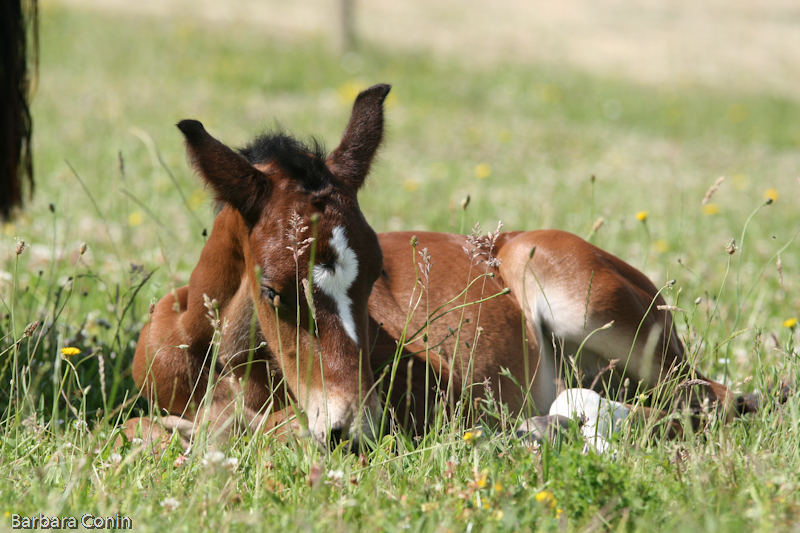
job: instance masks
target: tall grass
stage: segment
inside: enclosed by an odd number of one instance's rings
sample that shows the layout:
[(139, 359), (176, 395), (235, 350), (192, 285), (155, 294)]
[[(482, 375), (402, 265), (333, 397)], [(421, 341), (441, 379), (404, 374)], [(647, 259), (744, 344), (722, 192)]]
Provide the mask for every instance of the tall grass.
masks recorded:
[[(507, 229), (563, 228), (585, 236), (647, 272), (672, 306), (692, 365), (738, 389), (769, 391), (775, 383), (797, 384), (800, 247), (798, 239), (798, 102), (768, 94), (739, 94), (699, 87), (649, 87), (553, 67), (505, 65), (475, 68), (462, 59), (440, 60), (377, 49), (362, 52), (357, 73), (320, 43), (271, 41), (254, 28), (213, 27), (192, 22), (113, 17), (43, 5), (41, 80), (34, 104), (37, 193), (27, 212), (0, 234), (1, 393), (0, 502), (9, 525), (10, 515), (132, 515), (137, 530), (262, 528), (400, 530), (787, 530), (797, 528), (800, 403), (792, 396), (784, 405), (767, 396), (761, 415), (720, 425), (716, 421), (675, 441), (653, 440), (633, 427), (619, 434), (610, 455), (584, 454), (581, 443), (536, 448), (488, 425), (481, 432), (442, 411), (431, 414), (432, 430), (419, 439), (391, 430), (360, 457), (340, 447), (326, 452), (304, 438), (283, 443), (268, 434), (238, 435), (214, 450), (199, 442), (187, 453), (176, 436), (163, 453), (151, 453), (144, 442), (132, 441), (115, 448), (120, 426), (132, 415), (149, 414), (151, 407), (136, 395), (129, 369), (137, 337), (154, 299), (187, 282), (214, 217), (203, 191), (185, 163), (175, 121), (198, 117), (216, 137), (235, 146), (275, 120), (290, 131), (336, 142), (357, 89), (373, 82), (392, 82), (386, 148), (360, 203), (375, 230), (416, 229), (459, 231), (477, 221), (491, 228), (501, 219)], [(502, 408), (488, 398), (474, 414), (503, 419)], [(703, 195), (721, 174), (727, 177), (706, 202)], [(416, 311), (433, 314), (423, 299)], [(433, 268), (444, 268), (431, 249)]]

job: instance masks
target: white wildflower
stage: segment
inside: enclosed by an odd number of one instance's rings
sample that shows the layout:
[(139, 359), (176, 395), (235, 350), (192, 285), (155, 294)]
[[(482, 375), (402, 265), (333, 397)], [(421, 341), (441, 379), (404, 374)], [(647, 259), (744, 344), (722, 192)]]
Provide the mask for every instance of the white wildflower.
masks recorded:
[(169, 511), (173, 511), (179, 508), (180, 502), (176, 499), (172, 497), (169, 497), (160, 502), (160, 506)]

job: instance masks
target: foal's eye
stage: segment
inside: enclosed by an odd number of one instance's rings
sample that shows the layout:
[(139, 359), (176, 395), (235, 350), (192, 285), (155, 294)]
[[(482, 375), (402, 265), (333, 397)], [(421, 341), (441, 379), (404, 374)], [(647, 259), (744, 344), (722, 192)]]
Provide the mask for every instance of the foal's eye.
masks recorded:
[(281, 299), (280, 295), (275, 290), (270, 287), (262, 287), (262, 294), (263, 298), (270, 302), (274, 307), (280, 307), (281, 303)]

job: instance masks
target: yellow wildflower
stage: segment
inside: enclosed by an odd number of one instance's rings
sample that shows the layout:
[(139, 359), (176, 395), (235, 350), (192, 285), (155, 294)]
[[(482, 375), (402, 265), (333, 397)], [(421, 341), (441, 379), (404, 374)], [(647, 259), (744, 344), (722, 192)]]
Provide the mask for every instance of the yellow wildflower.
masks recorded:
[(490, 164), (483, 162), (478, 164), (475, 168), (475, 176), (479, 179), (484, 179), (490, 176), (492, 170)]
[(61, 354), (66, 357), (71, 357), (77, 355), (81, 353), (81, 350), (77, 348), (73, 347), (65, 347), (61, 349)]
[(546, 489), (539, 492), (535, 495), (535, 500), (539, 503), (547, 506), (552, 509), (556, 509), (557, 501), (553, 493)]
[(406, 191), (410, 192), (414, 192), (418, 190), (420, 186), (419, 181), (415, 179), (411, 178), (406, 180), (405, 180), (403, 185)]
[(779, 194), (777, 190), (777, 189), (770, 187), (764, 193), (764, 198), (772, 200), (773, 202), (778, 200)]
[(503, 486), (498, 482), (496, 482), (494, 486), (494, 491), (496, 492), (500, 492), (503, 490)]
[(483, 433), (481, 429), (477, 429), (473, 431), (468, 431), (464, 433), (463, 438), (464, 442), (472, 443), (482, 436)]
[(649, 212), (645, 210), (646, 211), (641, 211), (636, 214), (636, 217), (638, 221), (644, 222), (647, 220)]
[(138, 226), (142, 223), (143, 219), (142, 214), (137, 211), (131, 212), (128, 218), (128, 222), (129, 226), (134, 227)]
[(653, 242), (653, 245), (657, 253), (664, 253), (668, 251), (669, 251), (669, 242), (666, 240), (660, 239)]
[(704, 215), (710, 216), (718, 214), (720, 211), (718, 204), (714, 203), (708, 203), (702, 206), (701, 210)]
[(794, 317), (788, 319), (783, 322), (783, 326), (787, 328), (791, 328), (795, 327), (798, 323), (798, 318)]
[(337, 92), (339, 97), (342, 102), (352, 102), (361, 91), (365, 88), (363, 82), (355, 80), (351, 80), (344, 83), (337, 88)]
[(199, 188), (194, 190), (188, 200), (189, 207), (192, 211), (196, 211), (206, 203), (207, 197), (207, 192), (203, 189)]

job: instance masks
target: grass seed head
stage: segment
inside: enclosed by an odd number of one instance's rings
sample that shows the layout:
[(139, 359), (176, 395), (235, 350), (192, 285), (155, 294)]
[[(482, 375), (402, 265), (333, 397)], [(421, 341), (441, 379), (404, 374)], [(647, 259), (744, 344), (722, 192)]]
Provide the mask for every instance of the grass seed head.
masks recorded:
[(711, 198), (718, 189), (721, 184), (725, 179), (725, 176), (720, 176), (714, 183), (707, 191), (702, 201), (701, 202), (701, 206), (706, 205)]
[(23, 338), (28, 337), (32, 335), (39, 325), (39, 321), (38, 320), (31, 323), (27, 326), (26, 327), (23, 333)]

